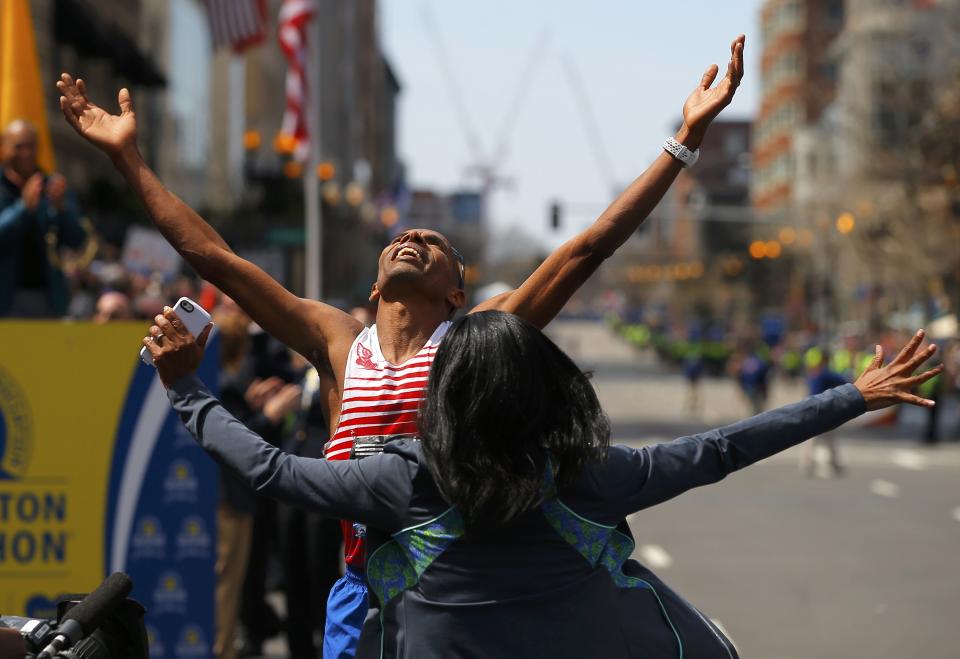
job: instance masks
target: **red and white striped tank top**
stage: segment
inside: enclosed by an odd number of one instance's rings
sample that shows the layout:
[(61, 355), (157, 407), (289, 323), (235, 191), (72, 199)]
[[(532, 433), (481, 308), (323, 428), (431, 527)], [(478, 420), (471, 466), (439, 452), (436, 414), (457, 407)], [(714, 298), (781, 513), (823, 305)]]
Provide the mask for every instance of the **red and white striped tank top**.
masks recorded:
[[(452, 323), (447, 321), (440, 324), (418, 353), (399, 366), (391, 364), (382, 356), (376, 325), (363, 330), (353, 342), (346, 366), (340, 416), (336, 430), (325, 448), (325, 457), (329, 460), (349, 459), (356, 438), (399, 435), (415, 436), (417, 432), (416, 420), (419, 406), (424, 397), (430, 368), (440, 342)], [(345, 542), (345, 556), (347, 564), (358, 567), (364, 564), (363, 539), (357, 535), (351, 522), (342, 522)]]

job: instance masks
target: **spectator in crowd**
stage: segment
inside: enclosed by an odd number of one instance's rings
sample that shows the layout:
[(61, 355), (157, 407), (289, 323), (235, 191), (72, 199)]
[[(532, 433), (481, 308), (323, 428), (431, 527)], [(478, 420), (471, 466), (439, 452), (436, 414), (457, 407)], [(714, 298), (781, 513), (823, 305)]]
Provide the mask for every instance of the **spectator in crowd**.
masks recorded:
[[(232, 310), (216, 312), (214, 318), (220, 331), (221, 363), (220, 389), (224, 407), (262, 436), (277, 442), (284, 418), (299, 406), (301, 388), (278, 379), (262, 380), (253, 377), (250, 355), (249, 318), (244, 314)], [(253, 491), (228, 470), (221, 470), (221, 490), (218, 518), (216, 609), (216, 633), (214, 652), (219, 659), (233, 659), (236, 655), (235, 630), (241, 603), (241, 594), (248, 565), (257, 499)]]
[[(286, 635), (291, 656), (306, 659), (319, 657), (326, 625), (327, 595), (341, 576), (340, 563), (342, 540), (339, 521), (333, 518), (324, 517), (301, 506), (281, 502), (276, 513), (280, 524), (280, 547), (282, 564), (286, 573), (284, 589), (286, 598), (287, 624)], [(300, 381), (303, 392), (301, 407), (289, 432), (285, 437), (282, 447), (285, 452), (300, 457), (322, 459), (325, 444), (330, 439), (318, 371), (298, 354), (291, 351), (291, 366), (294, 372), (301, 374)]]
[(129, 299), (125, 294), (118, 291), (109, 291), (102, 294), (97, 301), (95, 313), (93, 317), (93, 323), (102, 324), (119, 320), (130, 320), (134, 318), (133, 311)]
[(37, 161), (37, 136), (35, 128), (25, 120), (15, 120), (4, 128), (0, 141), (3, 169), (0, 178), (0, 317), (47, 318), (65, 316), (69, 299), (68, 284), (59, 264), (58, 249), (63, 246), (77, 248), (84, 243), (86, 236), (74, 201), (69, 193), (65, 178), (58, 174), (49, 175), (40, 170)]

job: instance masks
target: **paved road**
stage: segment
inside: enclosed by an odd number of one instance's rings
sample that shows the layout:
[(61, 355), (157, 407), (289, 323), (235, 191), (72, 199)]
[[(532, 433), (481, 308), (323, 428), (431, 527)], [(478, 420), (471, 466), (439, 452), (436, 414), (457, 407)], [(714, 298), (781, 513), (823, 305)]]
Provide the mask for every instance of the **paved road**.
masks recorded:
[[(638, 542), (637, 557), (728, 630), (744, 657), (785, 658), (960, 658), (956, 618), (960, 602), (960, 450), (953, 444), (922, 450), (898, 428), (870, 429), (861, 424), (839, 430), (847, 472), (843, 478), (804, 477), (799, 470), (799, 449), (791, 450), (712, 485), (633, 516), (630, 521)], [(662, 440), (712, 427), (745, 415), (745, 407), (731, 383), (711, 381), (704, 392), (705, 408), (696, 416), (683, 412), (685, 388), (680, 377), (661, 373), (600, 326), (572, 323), (555, 325), (552, 334), (559, 344), (595, 374), (596, 387), (613, 423), (615, 441), (637, 444)], [(771, 396), (775, 405), (801, 398), (802, 388), (778, 383)]]
[[(798, 469), (799, 451), (794, 449), (709, 486), (633, 516), (630, 521), (639, 545), (636, 556), (727, 630), (745, 658), (803, 659), (949, 659), (960, 658), (960, 448), (956, 443), (922, 450), (899, 428), (867, 428), (861, 423), (848, 425), (839, 432), (847, 474), (841, 478), (804, 477)], [(600, 397), (612, 421), (615, 441), (638, 445), (663, 440), (721, 425), (747, 415), (746, 407), (732, 383), (714, 380), (705, 382), (703, 407), (694, 415), (684, 410), (685, 387), (680, 376), (664, 373), (646, 356), (638, 355), (600, 325), (585, 323), (555, 323), (549, 333), (583, 368), (592, 370)], [(771, 391), (771, 406), (792, 402), (804, 396), (802, 386), (778, 382)], [(286, 646), (280, 638), (268, 644), (268, 655), (282, 658)]]

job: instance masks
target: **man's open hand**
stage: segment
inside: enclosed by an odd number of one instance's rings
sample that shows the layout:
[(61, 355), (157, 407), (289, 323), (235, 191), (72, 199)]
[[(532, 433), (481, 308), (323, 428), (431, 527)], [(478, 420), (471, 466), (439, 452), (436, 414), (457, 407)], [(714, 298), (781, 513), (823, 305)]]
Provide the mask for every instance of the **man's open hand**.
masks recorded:
[(731, 54), (725, 77), (714, 87), (710, 88), (719, 73), (719, 67), (715, 64), (710, 66), (704, 74), (698, 87), (690, 94), (683, 107), (684, 127), (689, 134), (689, 139), (680, 140), (689, 148), (698, 148), (711, 122), (731, 102), (743, 76), (743, 50), (746, 36), (740, 35), (731, 43)]
[(125, 148), (136, 146), (136, 120), (131, 95), (125, 87), (117, 94), (121, 111), (119, 115), (112, 115), (89, 100), (84, 81), (80, 79), (74, 80), (69, 74), (63, 73), (57, 87), (61, 93), (60, 102), (61, 109), (67, 121), (80, 135), (111, 156), (118, 154)]

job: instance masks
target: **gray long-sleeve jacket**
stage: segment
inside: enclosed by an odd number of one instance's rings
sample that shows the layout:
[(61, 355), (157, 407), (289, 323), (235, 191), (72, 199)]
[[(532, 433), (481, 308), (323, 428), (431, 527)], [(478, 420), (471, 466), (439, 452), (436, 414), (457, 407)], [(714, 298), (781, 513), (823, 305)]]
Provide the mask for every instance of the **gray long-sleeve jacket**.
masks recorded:
[(851, 384), (719, 429), (641, 449), (613, 445), (606, 460), (587, 468), (575, 487), (563, 489), (539, 507), (496, 529), (466, 532), (461, 516), (443, 500), (423, 461), (418, 442), (402, 440), (387, 445), (384, 454), (357, 461), (325, 461), (289, 455), (266, 443), (226, 412), (197, 379), (188, 376), (169, 390), (170, 399), (186, 426), (206, 451), (260, 492), (335, 517), (355, 520), (368, 526), (367, 566), (372, 606), (381, 608), (379, 620), (365, 626), (357, 656), (426, 657), (736, 657), (732, 644), (705, 617), (630, 556), (635, 547), (624, 517), (699, 486), (719, 481), (732, 472), (838, 426), (866, 411), (863, 398)]

